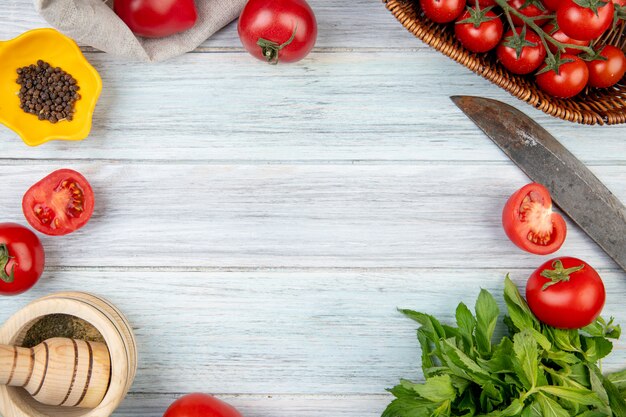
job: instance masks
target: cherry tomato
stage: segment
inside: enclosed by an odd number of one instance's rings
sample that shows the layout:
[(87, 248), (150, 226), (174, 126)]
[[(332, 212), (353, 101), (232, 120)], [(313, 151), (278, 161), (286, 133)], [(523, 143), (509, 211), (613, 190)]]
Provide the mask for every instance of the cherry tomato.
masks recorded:
[[(528, 17), (536, 17), (549, 14), (549, 11), (545, 9), (542, 3), (538, 0), (508, 0), (507, 2), (510, 6), (514, 8), (522, 14)], [(520, 18), (513, 14), (511, 14), (512, 21), (515, 26), (523, 26), (524, 22)], [(549, 20), (547, 19), (539, 19), (534, 21), (537, 25), (541, 26)]]
[(605, 60), (586, 61), (589, 72), (589, 78), (588, 85), (592, 87), (606, 88), (614, 85), (621, 80), (626, 72), (626, 57), (621, 49), (610, 45), (605, 45), (599, 54), (607, 59)]
[(43, 247), (38, 237), (30, 230), (20, 225), (12, 223), (0, 223), (0, 294), (5, 295), (16, 295), (24, 292), (33, 287), (37, 282), (43, 273), (45, 261), (45, 256)]
[(614, 4), (610, 1), (601, 7), (597, 7), (597, 12), (588, 7), (583, 7), (571, 0), (562, 0), (562, 4), (557, 11), (557, 22), (560, 28), (565, 34), (574, 39), (591, 41), (600, 37), (612, 24), (614, 15)]
[(511, 241), (520, 248), (528, 252), (541, 255), (549, 254), (558, 250), (565, 240), (567, 230), (565, 222), (560, 214), (553, 212), (551, 196), (547, 188), (537, 183), (530, 183), (515, 192), (508, 200), (503, 209), (502, 216), (503, 229)]
[(156, 38), (169, 36), (189, 29), (194, 26), (197, 20), (197, 12), (194, 0), (114, 0), (114, 11), (126, 24), (135, 34), (143, 37)]
[[(513, 31), (509, 30), (504, 37), (504, 41), (497, 47), (496, 54), (501, 63), (511, 72), (517, 74), (527, 74), (538, 68), (542, 63), (546, 55), (546, 51), (540, 37), (535, 33), (529, 30), (526, 32), (523, 43), (521, 37), (517, 38), (513, 37)], [(518, 57), (516, 46), (518, 42), (524, 44), (521, 47), (521, 53)], [(522, 29), (516, 28), (517, 33), (521, 35)], [(506, 44), (512, 44), (509, 46)]]
[(542, 0), (542, 2), (546, 9), (553, 11), (556, 11), (560, 5), (561, 4), (561, 0)]
[(425, 15), (431, 20), (437, 23), (448, 23), (453, 21), (465, 10), (466, 0), (420, 0), (420, 5)]
[(467, 9), (457, 20), (455, 27), (455, 35), (464, 47), (473, 52), (486, 52), (496, 47), (501, 39), (503, 34), (503, 24), (499, 17), (491, 11), (480, 11), (485, 17), (477, 19), (476, 23), (464, 23), (465, 20), (476, 18), (473, 14), (476, 13), (475, 9)]
[[(582, 41), (571, 38), (567, 35), (561, 30), (556, 27), (553, 23), (549, 23), (543, 27), (544, 31), (549, 34), (556, 40), (562, 43), (575, 45), (582, 46), (589, 46), (591, 41)], [(580, 54), (583, 50), (571, 48), (565, 48), (564, 54), (576, 55)], [(552, 53), (557, 53), (557, 47), (548, 41), (548, 47)]]
[(184, 396), (175, 401), (166, 411), (163, 417), (243, 417), (235, 408), (224, 402), (212, 396), (199, 393), (192, 393)]
[(305, 0), (249, 0), (241, 13), (238, 24), (238, 33), (243, 46), (254, 56), (261, 60), (274, 64), (278, 62), (294, 62), (302, 59), (313, 49), (317, 36), (317, 25), (314, 13)]
[(25, 194), (22, 201), (22, 206), (25, 217), (31, 226), (40, 232), (49, 235), (64, 235), (72, 232), (84, 226), (92, 216), (94, 208), (94, 193), (88, 181), (78, 172), (68, 169), (62, 169), (53, 172), (32, 186)]
[(589, 72), (584, 61), (573, 55), (563, 54), (561, 58), (568, 61), (560, 66), (558, 75), (554, 70), (550, 70), (537, 75), (536, 78), (537, 83), (542, 90), (555, 97), (564, 98), (573, 97), (582, 91), (586, 86), (589, 76)]
[(570, 257), (564, 257), (548, 261), (534, 271), (527, 282), (526, 291), (526, 299), (531, 310), (541, 322), (554, 327), (568, 329), (577, 329), (591, 324), (600, 314), (605, 303), (606, 294), (602, 280), (596, 271), (582, 260)]

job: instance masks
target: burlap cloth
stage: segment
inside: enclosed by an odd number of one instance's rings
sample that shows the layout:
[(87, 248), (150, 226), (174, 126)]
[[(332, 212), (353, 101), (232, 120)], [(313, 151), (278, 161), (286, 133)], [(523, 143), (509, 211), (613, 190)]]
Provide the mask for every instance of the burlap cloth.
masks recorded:
[(121, 58), (137, 61), (161, 61), (193, 50), (217, 31), (236, 18), (237, 18), (247, 0), (195, 0), (198, 11), (198, 21), (194, 27), (184, 32), (161, 39), (151, 39), (136, 37), (112, 9), (113, 0), (34, 0), (36, 8), (49, 24), (80, 43), (91, 46)]

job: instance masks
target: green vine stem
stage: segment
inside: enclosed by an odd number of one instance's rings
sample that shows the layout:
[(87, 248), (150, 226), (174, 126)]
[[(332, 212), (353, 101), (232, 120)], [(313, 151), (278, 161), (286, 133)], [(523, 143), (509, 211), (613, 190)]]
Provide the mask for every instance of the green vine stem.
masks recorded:
[(512, 14), (519, 18), (527, 26), (534, 30), (541, 39), (549, 58), (554, 59), (554, 55), (548, 46), (547, 42), (549, 42), (555, 46), (558, 51), (564, 51), (565, 48), (581, 50), (591, 56), (596, 54), (593, 48), (588, 46), (583, 46), (563, 43), (558, 41), (536, 24), (534, 20), (554, 18), (554, 15), (545, 15), (534, 17), (530, 17), (526, 16), (508, 4), (507, 0), (494, 0), (504, 12), (507, 18), (509, 24), (513, 31), (514, 26), (510, 15)]

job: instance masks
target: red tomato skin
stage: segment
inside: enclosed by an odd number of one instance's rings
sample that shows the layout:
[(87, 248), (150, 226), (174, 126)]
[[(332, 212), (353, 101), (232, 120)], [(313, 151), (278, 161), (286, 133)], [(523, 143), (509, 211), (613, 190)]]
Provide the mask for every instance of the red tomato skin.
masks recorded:
[(472, 23), (460, 23), (458, 22), (470, 17), (470, 13), (466, 11), (458, 18), (454, 28), (456, 37), (466, 49), (477, 53), (486, 52), (496, 47), (502, 38), (504, 28), (501, 20), (496, 14), (491, 11), (486, 13), (486, 17), (491, 17), (492, 19), (483, 23), (476, 29)]
[(560, 28), (565, 34), (574, 39), (590, 41), (600, 37), (611, 25), (613, 21), (614, 9), (614, 4), (610, 1), (605, 5), (598, 8), (597, 15), (591, 9), (582, 7), (577, 4), (572, 0), (563, 0), (561, 5), (557, 11), (557, 22)]
[(611, 87), (621, 80), (626, 72), (626, 57), (623, 51), (616, 47), (609, 45), (605, 45), (600, 54), (608, 59), (606, 60), (585, 61), (589, 71), (589, 78), (588, 85), (592, 87), (603, 88)]
[(552, 70), (543, 73), (536, 76), (537, 83), (542, 90), (555, 97), (562, 98), (569, 98), (574, 96), (581, 92), (586, 86), (589, 76), (589, 72), (586, 63), (576, 56), (564, 54), (561, 58), (573, 60), (560, 66), (559, 75)]
[[(591, 41), (582, 41), (574, 39), (565, 34), (561, 29), (559, 29), (553, 33), (556, 25), (550, 23), (543, 27), (544, 31), (549, 34), (556, 40), (562, 43), (572, 44), (582, 46), (589, 46)], [(579, 49), (565, 48), (565, 54), (573, 55), (577, 55), (584, 51)], [(548, 41), (548, 47), (552, 53), (557, 53), (557, 47)]]
[(492, 6), (496, 6), (498, 4), (493, 0), (467, 0), (467, 4), (472, 5), (470, 6), (475, 6), (478, 1), (478, 3), (481, 9)]
[(136, 35), (151, 38), (157, 38), (169, 36), (189, 29), (194, 26), (197, 20), (197, 11), (194, 0), (114, 0), (114, 11)]
[[(529, 17), (535, 17), (549, 14), (549, 11), (545, 10), (541, 10), (540, 8), (533, 4), (531, 4), (526, 7), (522, 8), (527, 0), (508, 0), (507, 2), (510, 6), (514, 8), (522, 14)], [(513, 23), (516, 27), (520, 27), (524, 25), (524, 22), (520, 18), (513, 14), (511, 16)], [(542, 19), (538, 20), (535, 20), (535, 23), (540, 26), (546, 23), (549, 19)]]
[(299, 61), (309, 54), (315, 44), (317, 36), (317, 24), (315, 16), (311, 8), (305, 0), (285, 0), (281, 1), (269, 0), (250, 0), (243, 9), (238, 22), (238, 31), (241, 42), (247, 51), (260, 60), (267, 61), (257, 41), (261, 38), (281, 44), (285, 43), (292, 35), (297, 24), (296, 35), (292, 42), (279, 51), (278, 61), (287, 63)]
[(548, 189), (539, 183), (530, 183), (516, 191), (507, 201), (503, 209), (502, 216), (502, 222), (505, 233), (513, 243), (521, 249), (530, 253), (541, 255), (546, 255), (556, 252), (563, 244), (565, 240), (567, 232), (567, 227), (562, 215), (552, 212), (550, 220), (552, 221), (554, 237), (548, 245), (542, 245), (535, 243), (527, 238), (530, 229), (528, 224), (522, 221), (521, 208), (524, 198), (532, 193), (541, 201), (541, 205), (550, 211), (552, 207), (551, 197)]
[[(532, 72), (540, 66), (544, 60), (546, 55), (546, 51), (540, 37), (535, 33), (528, 29), (525, 39), (537, 45), (533, 47), (529, 46), (523, 47), (520, 57), (517, 57), (516, 50), (504, 45), (504, 41), (499, 44), (496, 50), (497, 57), (506, 69), (515, 74), (527, 74)], [(513, 35), (513, 31), (509, 30), (503, 37), (504, 40)], [(521, 28), (516, 28), (516, 32), (520, 34), (522, 30)]]
[[(26, 219), (33, 228), (42, 233), (52, 236), (59, 236), (71, 233), (83, 227), (90, 219), (94, 211), (95, 199), (93, 189), (87, 180), (82, 174), (70, 169), (61, 169), (51, 173), (33, 185), (25, 194), (22, 201), (22, 209)], [(37, 204), (42, 203), (46, 203), (45, 198), (65, 179), (72, 179), (80, 185), (84, 198), (83, 210), (80, 216), (74, 219), (68, 218), (66, 224), (61, 224), (60, 227), (53, 228), (42, 223), (38, 218), (34, 211)]]
[[(603, 283), (597, 272), (589, 265), (579, 259), (568, 257), (564, 257), (547, 261), (531, 274), (527, 282), (526, 291), (526, 299), (531, 310), (540, 321), (551, 326), (564, 329), (577, 329), (591, 324), (600, 314), (605, 303), (606, 295)], [(565, 269), (585, 265), (582, 270), (572, 273), (568, 282), (558, 282), (542, 291), (542, 287), (551, 280), (540, 275), (544, 269), (553, 269), (553, 262), (560, 259)]]
[(183, 396), (170, 405), (162, 417), (242, 417), (242, 415), (232, 406), (212, 396), (200, 393), (194, 393)]
[(431, 20), (437, 23), (448, 23), (453, 21), (465, 10), (466, 0), (420, 0), (420, 5), (426, 16)]
[(542, 2), (546, 8), (547, 9), (553, 11), (559, 10), (558, 9), (562, 0), (542, 0)]
[(12, 259), (6, 264), (5, 269), (6, 274), (10, 275), (12, 269), (14, 274), (14, 279), (12, 283), (8, 283), (0, 278), (0, 295), (18, 295), (30, 289), (37, 283), (43, 272), (45, 264), (45, 253), (39, 238), (30, 230), (18, 224), (12, 223), (0, 223), (0, 244), (5, 244)]

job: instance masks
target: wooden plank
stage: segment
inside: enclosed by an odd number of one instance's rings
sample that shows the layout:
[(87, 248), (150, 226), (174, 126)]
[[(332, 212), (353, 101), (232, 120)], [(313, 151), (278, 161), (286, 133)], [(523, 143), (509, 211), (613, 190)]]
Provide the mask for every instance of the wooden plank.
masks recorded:
[[(293, 396), (273, 395), (219, 395), (219, 398), (235, 406), (245, 417), (330, 417), (378, 417), (391, 399), (390, 395), (307, 395)], [(130, 415), (140, 417), (149, 417), (160, 416), (179, 395), (168, 394), (160, 395), (131, 394), (114, 415), (114, 417), (122, 417)]]
[[(395, 385), (400, 377), (421, 379), (420, 353), (415, 334), (417, 324), (399, 314), (395, 308), (410, 308), (433, 314), (446, 323), (454, 323), (454, 310), (461, 300), (473, 309), (480, 287), (492, 291), (503, 311), (502, 291), (505, 273), (510, 272), (517, 285), (522, 288), (531, 269), (429, 269), (409, 270), (393, 269), (331, 270), (327, 269), (182, 271), (174, 268), (168, 271), (148, 270), (51, 270), (35, 289), (23, 296), (5, 299), (0, 304), (0, 322), (4, 320), (31, 299), (68, 288), (79, 289), (107, 297), (127, 315), (135, 331), (139, 346), (139, 370), (132, 391), (136, 393), (182, 393), (198, 391), (228, 394), (277, 394), (342, 395), (385, 394), (385, 388)], [(617, 323), (626, 323), (626, 311), (623, 307), (626, 285), (623, 272), (600, 269), (608, 294), (604, 315), (615, 316)], [(615, 352), (602, 363), (605, 372), (622, 369), (626, 361), (626, 341), (617, 341)], [(500, 322), (496, 338), (500, 337), (504, 330)], [(463, 257), (457, 257), (457, 263), (462, 265)]]
[[(93, 185), (97, 198), (94, 217), (88, 226), (67, 238), (44, 238), (50, 266), (111, 266), (292, 267), (458, 267), (460, 258), (465, 267), (522, 267), (538, 264), (538, 258), (514, 247), (503, 233), (501, 225), (501, 208), (511, 193), (529, 180), (514, 166), (500, 164), (464, 164), (447, 163), (404, 165), (270, 165), (260, 164), (242, 165), (125, 163), (117, 161), (65, 163), (0, 165), (0, 182), (4, 185), (0, 208), (4, 221), (24, 222), (21, 207), (21, 197), (29, 186), (54, 169), (68, 166), (83, 172)], [(581, 232), (570, 224), (568, 239), (559, 254), (579, 254), (598, 267), (614, 267), (613, 263)], [(596, 166), (594, 171), (620, 199), (626, 201), (626, 166)]]
[(97, 109), (92, 135), (82, 143), (53, 142), (36, 148), (28, 148), (8, 129), (0, 127), (0, 153), (2, 157), (33, 159), (87, 159), (241, 161), (381, 161), (388, 163), (399, 161), (509, 161), (447, 97), (459, 93), (489, 96), (513, 104), (534, 117), (583, 160), (592, 164), (626, 164), (626, 155), (623, 151), (626, 127), (585, 127), (554, 119), (517, 100), (498, 88), (434, 51), (424, 51), (419, 53), (398, 52), (314, 53), (310, 61), (299, 65), (275, 67), (260, 64), (241, 54), (192, 54), (158, 65), (120, 63), (100, 54), (87, 55), (103, 76), (105, 88)]
[[(317, 49), (352, 48), (374, 48), (378, 49), (397, 48), (423, 48), (427, 47), (402, 27), (386, 9), (381, 1), (374, 0), (352, 0), (348, 2), (338, 2), (330, 0), (308, 0), (318, 19), (318, 39), (316, 45)], [(32, 0), (3, 0), (1, 15), (3, 23), (0, 27), (0, 39), (6, 39), (11, 38), (27, 30), (38, 27), (50, 27), (34, 9)], [(236, 24), (231, 24), (204, 43), (202, 48), (210, 50), (226, 48), (239, 51), (243, 50), (237, 34)]]

